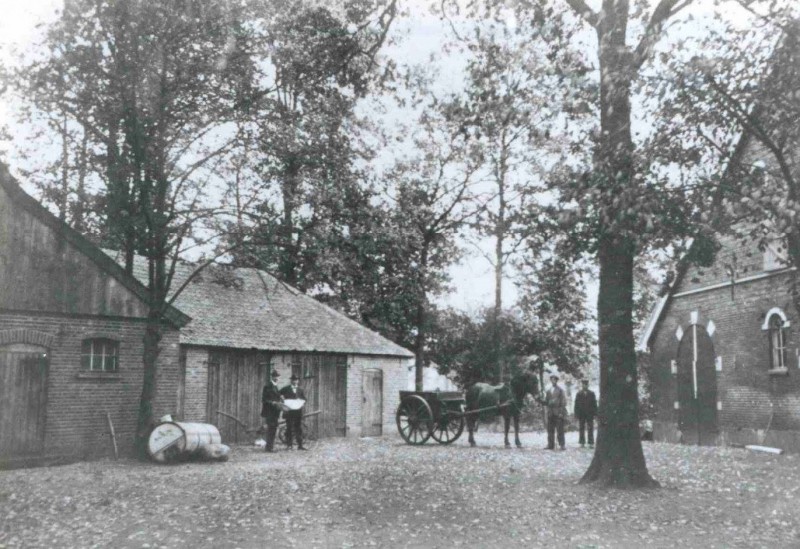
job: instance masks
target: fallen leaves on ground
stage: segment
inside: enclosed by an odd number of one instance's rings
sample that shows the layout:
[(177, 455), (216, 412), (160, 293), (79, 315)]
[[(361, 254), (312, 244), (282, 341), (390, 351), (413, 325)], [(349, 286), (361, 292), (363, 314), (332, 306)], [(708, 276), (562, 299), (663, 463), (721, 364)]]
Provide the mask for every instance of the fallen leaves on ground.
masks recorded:
[(800, 545), (800, 515), (797, 504), (800, 487), (800, 456), (759, 454), (743, 450), (646, 443), (645, 450), (650, 472), (663, 486), (659, 491), (606, 491), (576, 484), (593, 456), (569, 438), (567, 452), (544, 451), (542, 433), (523, 433), (524, 450), (504, 450), (500, 434), (481, 433), (473, 450), (462, 439), (450, 446), (409, 446), (393, 435), (378, 439), (340, 439), (324, 441), (309, 453), (281, 451), (271, 455), (250, 447), (234, 447), (229, 463), (190, 463), (162, 467), (130, 460), (88, 462), (56, 467), (0, 472), (0, 547), (318, 547), (612, 547), (779, 547)]

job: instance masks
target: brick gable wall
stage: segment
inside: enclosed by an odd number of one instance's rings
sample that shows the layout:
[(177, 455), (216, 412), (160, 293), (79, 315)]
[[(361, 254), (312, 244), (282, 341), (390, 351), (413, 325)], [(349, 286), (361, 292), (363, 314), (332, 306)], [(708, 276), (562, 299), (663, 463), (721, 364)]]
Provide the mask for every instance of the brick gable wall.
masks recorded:
[[(714, 353), (721, 361), (721, 371), (716, 372), (717, 392), (720, 409), (718, 415), (720, 433), (719, 442), (771, 444), (800, 451), (800, 368), (798, 362), (800, 347), (800, 317), (794, 309), (787, 291), (787, 278), (790, 274), (785, 273), (735, 285), (732, 294), (730, 286), (672, 298), (663, 315), (651, 344), (653, 356), (653, 395), (656, 408), (656, 435), (659, 439), (676, 441), (681, 438), (678, 423), (676, 376), (671, 373), (671, 361), (677, 358), (679, 341), (675, 335), (679, 327), (685, 332), (690, 328), (694, 312), (699, 324), (707, 328), (712, 321)], [(786, 333), (786, 375), (771, 375), (768, 336), (762, 329), (766, 314), (776, 306), (783, 311), (791, 324)], [(697, 283), (690, 281), (675, 293), (697, 288)], [(706, 286), (716, 279), (705, 273), (703, 281)], [(707, 269), (706, 273), (718, 272), (719, 266)], [(725, 261), (723, 255), (717, 262)]]

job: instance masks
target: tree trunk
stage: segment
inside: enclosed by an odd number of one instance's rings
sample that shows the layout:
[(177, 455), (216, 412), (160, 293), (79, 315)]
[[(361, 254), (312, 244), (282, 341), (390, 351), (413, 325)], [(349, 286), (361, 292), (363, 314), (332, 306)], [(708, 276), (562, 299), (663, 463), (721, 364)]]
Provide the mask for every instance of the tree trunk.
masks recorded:
[(639, 434), (638, 387), (636, 360), (632, 326), (633, 298), (633, 269), (635, 245), (629, 240), (606, 238), (601, 241), (599, 250), (600, 280), (598, 303), (600, 366), (600, 399), (597, 446), (592, 462), (580, 483), (596, 483), (605, 487), (626, 488), (657, 487), (658, 483), (650, 477), (645, 461)]
[(426, 313), (424, 300), (420, 300), (417, 306), (416, 322), (417, 328), (417, 333), (415, 337), (415, 343), (414, 347), (415, 357), (415, 391), (423, 391), (423, 373), (425, 354), (425, 331)]
[(495, 301), (493, 314), (494, 318), (494, 352), (496, 363), (496, 375), (498, 384), (504, 382), (504, 365), (501, 356), (502, 345), (499, 322), (502, 311), (502, 291), (504, 256), (505, 216), (506, 212), (505, 189), (505, 163), (501, 161), (500, 175), (498, 179), (498, 215), (495, 230)]
[(76, 192), (77, 198), (72, 218), (72, 225), (79, 233), (86, 233), (87, 227), (86, 226), (87, 222), (86, 217), (88, 203), (85, 184), (88, 168), (87, 161), (88, 163), (88, 134), (84, 132), (79, 153), (78, 164), (78, 175)]
[(59, 203), (59, 219), (68, 223), (69, 195), (69, 162), (68, 137), (69, 133), (68, 122), (66, 113), (63, 114), (61, 133), (62, 144), (61, 161), (61, 193)]
[(293, 286), (297, 286), (298, 282), (299, 258), (299, 251), (295, 242), (295, 233), (294, 216), (298, 206), (297, 201), (299, 170), (291, 161), (286, 169), (281, 187), (283, 212), (280, 225), (280, 256), (278, 268), (285, 282)]
[(143, 382), (139, 405), (136, 435), (135, 440), (135, 448), (138, 456), (143, 458), (147, 457), (147, 441), (153, 425), (153, 401), (156, 393), (157, 363), (160, 350), (160, 341), (162, 337), (161, 328), (161, 316), (158, 310), (150, 311), (148, 318), (143, 341), (144, 345), (143, 360)]
[(631, 84), (635, 71), (632, 54), (626, 43), (626, 35), (629, 5), (627, 1), (604, 0), (603, 5), (604, 16), (597, 27), (600, 68), (600, 88), (601, 134), (593, 165), (605, 195), (598, 247), (600, 274), (598, 309), (600, 366), (600, 399), (597, 447), (590, 467), (581, 479), (581, 483), (596, 483), (605, 487), (628, 488), (657, 487), (658, 483), (649, 476), (642, 449), (639, 430), (637, 369), (633, 331), (633, 270), (636, 251), (635, 230), (629, 225), (630, 213), (638, 208), (633, 187), (635, 183), (633, 157), (634, 148), (631, 132)]
[(417, 332), (415, 338), (414, 350), (415, 354), (415, 391), (423, 391), (423, 371), (425, 360), (425, 346), (427, 323), (427, 303), (426, 278), (428, 254), (428, 239), (426, 238), (421, 251), (420, 259), (418, 285), (418, 295), (417, 308), (415, 322)]

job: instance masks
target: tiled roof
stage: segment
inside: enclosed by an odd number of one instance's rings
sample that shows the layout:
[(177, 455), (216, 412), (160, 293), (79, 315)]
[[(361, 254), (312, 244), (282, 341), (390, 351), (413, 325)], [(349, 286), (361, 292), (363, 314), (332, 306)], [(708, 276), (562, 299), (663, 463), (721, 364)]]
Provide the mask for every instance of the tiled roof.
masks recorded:
[[(342, 314), (276, 279), (266, 272), (251, 268), (233, 268), (222, 266), (211, 266), (203, 271), (188, 284), (175, 301), (175, 306), (193, 319), (181, 331), (181, 343), (191, 345), (281, 351), (316, 352), (413, 357), (412, 353)], [(195, 267), (185, 262), (177, 266), (173, 289), (178, 289), (190, 275)], [(134, 273), (137, 277), (146, 277), (146, 265), (143, 258), (136, 258)]]

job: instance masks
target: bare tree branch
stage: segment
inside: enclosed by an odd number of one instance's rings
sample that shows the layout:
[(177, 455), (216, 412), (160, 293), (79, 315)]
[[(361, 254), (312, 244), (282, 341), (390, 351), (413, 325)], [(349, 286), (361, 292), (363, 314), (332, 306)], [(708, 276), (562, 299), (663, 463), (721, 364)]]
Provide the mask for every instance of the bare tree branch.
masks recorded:
[(598, 13), (593, 11), (585, 2), (584, 0), (566, 0), (567, 4), (585, 21), (595, 28), (598, 26), (600, 19)]
[(661, 36), (667, 21), (679, 12), (691, 4), (693, 0), (661, 0), (654, 10), (648, 23), (641, 39), (634, 52), (633, 67), (637, 70), (640, 68), (650, 55), (653, 47)]

